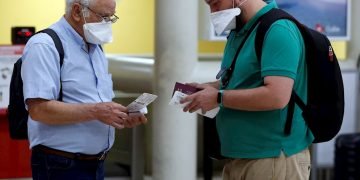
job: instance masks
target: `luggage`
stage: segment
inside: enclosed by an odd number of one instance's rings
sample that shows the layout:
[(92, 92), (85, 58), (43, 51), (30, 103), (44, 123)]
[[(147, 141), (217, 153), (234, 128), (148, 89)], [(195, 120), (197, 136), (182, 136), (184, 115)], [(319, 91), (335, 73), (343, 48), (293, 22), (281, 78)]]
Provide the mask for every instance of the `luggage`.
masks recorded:
[(212, 159), (217, 160), (225, 159), (226, 158), (221, 155), (221, 147), (218, 133), (216, 127), (216, 118), (212, 118), (206, 117), (204, 115), (204, 148), (205, 156), (207, 156)]
[(335, 165), (334, 170), (335, 180), (360, 180), (360, 133), (352, 133), (348, 134), (344, 134), (340, 135), (336, 138), (335, 149)]

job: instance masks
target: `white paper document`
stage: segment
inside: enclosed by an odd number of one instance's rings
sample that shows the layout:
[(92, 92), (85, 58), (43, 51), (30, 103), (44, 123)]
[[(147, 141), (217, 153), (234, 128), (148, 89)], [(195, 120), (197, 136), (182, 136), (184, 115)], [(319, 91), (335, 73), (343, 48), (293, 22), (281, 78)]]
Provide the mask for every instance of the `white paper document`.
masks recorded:
[[(183, 93), (179, 91), (175, 91), (175, 92), (172, 98), (169, 103), (169, 105), (173, 105), (178, 106), (181, 108), (184, 108), (188, 103), (181, 104), (180, 101), (188, 95)], [(199, 114), (210, 118), (214, 118), (218, 112), (220, 108), (218, 107), (213, 109), (209, 111), (207, 111), (204, 115), (201, 110), (201, 109), (194, 111)]]
[(147, 114), (147, 108), (145, 108), (157, 98), (157, 95), (146, 93), (144, 93), (137, 98), (137, 99), (132, 102), (127, 106), (129, 113), (136, 113)]

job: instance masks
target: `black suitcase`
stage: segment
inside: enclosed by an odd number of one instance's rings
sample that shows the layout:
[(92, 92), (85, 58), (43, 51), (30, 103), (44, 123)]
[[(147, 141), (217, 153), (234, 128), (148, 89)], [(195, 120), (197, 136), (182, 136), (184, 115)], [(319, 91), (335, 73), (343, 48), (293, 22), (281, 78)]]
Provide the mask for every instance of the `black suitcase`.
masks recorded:
[(209, 118), (204, 116), (204, 148), (206, 151), (206, 155), (215, 160), (220, 160), (225, 159), (225, 157), (221, 155), (221, 147), (219, 137), (216, 126), (216, 117), (214, 118)]
[(334, 170), (335, 180), (360, 180), (360, 133), (353, 133), (349, 134), (344, 134), (340, 135), (336, 138), (335, 149), (335, 165)]

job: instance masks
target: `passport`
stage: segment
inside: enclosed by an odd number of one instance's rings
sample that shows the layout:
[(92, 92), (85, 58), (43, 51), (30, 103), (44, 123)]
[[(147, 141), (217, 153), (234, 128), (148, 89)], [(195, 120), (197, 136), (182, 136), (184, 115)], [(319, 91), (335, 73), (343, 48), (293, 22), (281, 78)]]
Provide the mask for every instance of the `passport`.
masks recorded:
[[(181, 100), (187, 96), (199, 91), (201, 90), (203, 90), (189, 85), (188, 85), (177, 82), (176, 81), (174, 88), (171, 100), (170, 99), (169, 105), (173, 105), (183, 108), (190, 102), (183, 104), (180, 103)], [(214, 109), (207, 111), (204, 115), (200, 109), (195, 112), (197, 113), (210, 118), (214, 118), (218, 112), (220, 108), (218, 107), (214, 108)]]
[[(183, 109), (189, 102), (184, 104), (181, 104), (180, 101), (187, 96), (189, 95), (184, 93), (183, 93), (179, 91), (175, 91), (175, 92), (169, 103), (169, 105), (174, 105), (179, 107)], [(218, 107), (217, 107), (213, 109), (208, 111), (204, 114), (200, 109), (196, 111), (195, 112), (199, 114), (210, 118), (214, 118), (218, 112), (220, 108)]]
[(176, 81), (172, 95), (173, 96), (176, 90), (177, 91), (178, 91), (188, 95), (190, 95), (196, 92), (202, 90), (195, 87), (188, 85), (177, 82)]
[(132, 113), (139, 112), (143, 114), (146, 114), (147, 112), (147, 111), (146, 107), (151, 103), (157, 98), (157, 95), (146, 93), (144, 93), (137, 98), (137, 99), (132, 102), (127, 106), (128, 112), (134, 112)]

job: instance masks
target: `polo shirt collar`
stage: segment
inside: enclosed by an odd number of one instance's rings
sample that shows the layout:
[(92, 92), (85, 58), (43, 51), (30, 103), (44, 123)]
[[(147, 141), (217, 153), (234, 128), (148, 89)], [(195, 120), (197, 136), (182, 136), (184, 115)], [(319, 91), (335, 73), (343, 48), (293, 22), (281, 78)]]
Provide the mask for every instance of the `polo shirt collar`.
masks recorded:
[(256, 15), (252, 17), (241, 29), (237, 30), (238, 32), (238, 33), (242, 34), (247, 32), (257, 20), (260, 17), (269, 11), (274, 8), (277, 8), (277, 4), (276, 4), (275, 0), (274, 0), (265, 6), (255, 14)]

